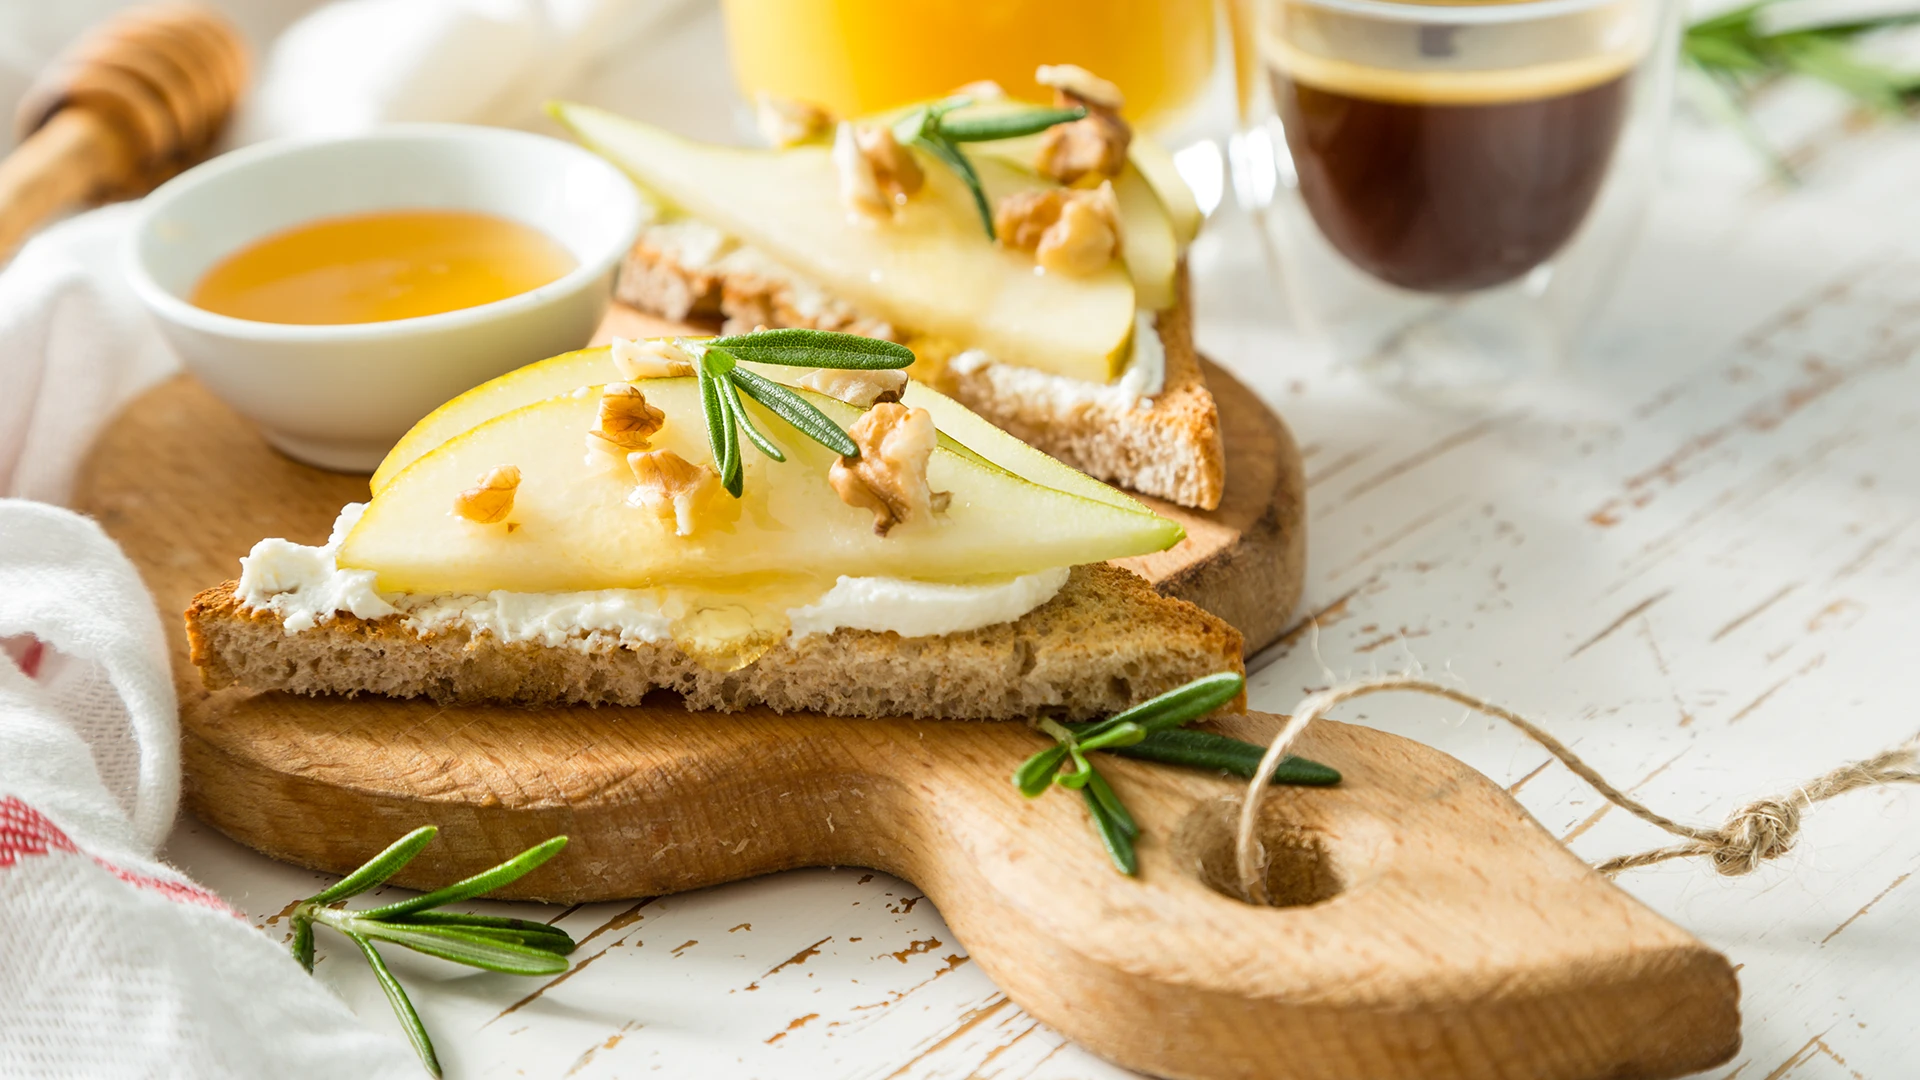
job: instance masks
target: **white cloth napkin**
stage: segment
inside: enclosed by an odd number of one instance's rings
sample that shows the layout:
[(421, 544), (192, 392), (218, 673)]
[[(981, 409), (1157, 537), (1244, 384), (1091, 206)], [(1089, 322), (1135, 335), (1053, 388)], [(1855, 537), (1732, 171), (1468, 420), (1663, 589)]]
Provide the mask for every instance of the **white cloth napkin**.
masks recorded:
[[(0, 497), (0, 545), (0, 1077), (372, 1077), (421, 1075), (417, 1061), (384, 1015), (370, 1028), (296, 965), (284, 949), (154, 856), (173, 822), (179, 786), (177, 714), (158, 614), (134, 569), (96, 525), (47, 504), (65, 501), (91, 442), (123, 405), (178, 367), (124, 281), (117, 261), (135, 208), (118, 205), (78, 216), (35, 237), (0, 274)], [(235, 141), (349, 131), (392, 119), (517, 123), (680, 0), (343, 0), (307, 14), (268, 49), (255, 96), (236, 125)], [(72, 4), (0, 5), (0, 107), (10, 108), (31, 72), (114, 3), (77, 0)], [(301, 0), (258, 0), (259, 12), (229, 0), (244, 26), (282, 25)]]
[(132, 565), (93, 522), (43, 503), (0, 499), (0, 721), (0, 1077), (416, 1077), (420, 1067), (398, 1035), (376, 1033), (296, 965), (287, 952), (207, 892), (153, 858), (171, 825), (179, 787), (177, 712), (159, 618)]
[(235, 137), (240, 143), (288, 135), (321, 135), (357, 130), (382, 122), (434, 120), (520, 126), (536, 123), (543, 102), (584, 80), (600, 64), (681, 5), (684, 0), (340, 0), (317, 9), (287, 29), (272, 45), (261, 79), (236, 120)]

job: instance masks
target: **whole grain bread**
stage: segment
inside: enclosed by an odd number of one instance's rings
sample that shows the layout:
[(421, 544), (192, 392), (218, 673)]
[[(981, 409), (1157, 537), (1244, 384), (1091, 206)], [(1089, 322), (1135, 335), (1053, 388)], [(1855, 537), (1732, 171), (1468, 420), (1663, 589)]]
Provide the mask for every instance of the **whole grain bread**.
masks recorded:
[(704, 668), (671, 642), (626, 644), (603, 637), (583, 638), (560, 647), (510, 642), (464, 630), (418, 633), (400, 615), (368, 620), (343, 613), (311, 629), (289, 634), (276, 614), (244, 607), (231, 581), (198, 594), (185, 614), (192, 658), (209, 690), (241, 685), (256, 691), (430, 698), (439, 703), (590, 704), (634, 705), (654, 690), (676, 691), (689, 709), (732, 711), (755, 705), (844, 716), (900, 716), (947, 719), (1087, 719), (1107, 715), (1208, 673), (1243, 670), (1239, 633), (1191, 603), (1159, 597), (1142, 577), (1101, 563), (1076, 568), (1058, 595), (1016, 621), (945, 636), (906, 638), (894, 633), (844, 629), (788, 642), (735, 671)]
[[(1225, 458), (1217, 407), (1206, 387), (1193, 340), (1189, 286), (1184, 262), (1179, 272), (1176, 306), (1156, 315), (1156, 327), (1166, 352), (1163, 390), (1149, 398), (1131, 397), (1107, 387), (1074, 384), (1031, 369), (991, 363), (968, 367), (940, 364), (916, 373), (1001, 428), (1050, 455), (1097, 478), (1190, 507), (1217, 509), (1225, 485)], [(616, 290), (620, 301), (670, 321), (720, 321), (726, 333), (745, 332), (760, 326), (833, 330), (912, 342), (912, 330), (867, 316), (759, 257), (692, 252), (671, 223), (647, 226), (625, 259)]]

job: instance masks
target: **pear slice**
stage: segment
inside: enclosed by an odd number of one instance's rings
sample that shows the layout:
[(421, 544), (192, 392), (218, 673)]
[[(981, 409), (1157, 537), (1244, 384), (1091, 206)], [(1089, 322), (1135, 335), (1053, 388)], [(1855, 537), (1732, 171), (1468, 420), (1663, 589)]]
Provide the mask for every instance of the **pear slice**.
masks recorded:
[(371, 477), (370, 490), (377, 495), (409, 464), (450, 439), (494, 417), (585, 386), (617, 381), (620, 377), (610, 358), (610, 347), (602, 346), (565, 353), (518, 368), (458, 395), (421, 419), (393, 446)]
[[(548, 592), (698, 583), (745, 589), (792, 578), (831, 581), (840, 574), (957, 582), (1000, 577), (1163, 550), (1184, 536), (1178, 525), (1149, 513), (1037, 485), (965, 452), (936, 447), (927, 472), (932, 490), (952, 493), (944, 513), (896, 526), (885, 538), (874, 534), (871, 513), (842, 503), (827, 479), (835, 456), (749, 400), (745, 407), (788, 456), (778, 464), (744, 444), (744, 496), (737, 500), (715, 490), (698, 509), (691, 535), (676, 536), (673, 521), (627, 503), (635, 481), (622, 463), (587, 464), (582, 437), (597, 422), (599, 387), (588, 387), (497, 415), (420, 456), (380, 489), (338, 553), (341, 567), (376, 571), (379, 590), (412, 593)], [(697, 379), (667, 378), (642, 381), (647, 399), (668, 418), (652, 443), (696, 464), (711, 465)], [(514, 464), (522, 475), (511, 514), (499, 525), (476, 525), (450, 512), (455, 497), (489, 469)], [(800, 391), (838, 424), (851, 425), (861, 410), (821, 395)]]
[(1205, 220), (1194, 193), (1179, 172), (1172, 155), (1163, 145), (1149, 137), (1136, 135), (1129, 147), (1129, 162), (1153, 190), (1172, 225), (1177, 245), (1182, 249), (1193, 242)]
[[(1128, 166), (1113, 180), (1121, 224), (1122, 259), (1135, 286), (1137, 304), (1145, 311), (1164, 311), (1177, 303), (1176, 278), (1180, 254), (1198, 228), (1198, 210), (1192, 194), (1172, 168), (1168, 153), (1148, 137), (1136, 134), (1131, 144)], [(969, 154), (977, 163), (996, 162), (1019, 174), (1008, 186), (1057, 187), (1034, 169), (1042, 138), (1039, 134), (968, 144)], [(989, 117), (1036, 108), (1032, 103), (992, 100), (953, 111), (959, 117)], [(1143, 160), (1160, 172), (1159, 163), (1165, 163), (1164, 176), (1157, 182)], [(1191, 223), (1173, 209), (1176, 205), (1192, 209)], [(880, 118), (895, 119), (906, 110), (897, 110)], [(1161, 190), (1166, 183), (1174, 185), (1170, 194)]]
[[(1083, 276), (1037, 273), (1032, 256), (988, 241), (966, 186), (944, 166), (922, 157), (926, 183), (889, 221), (876, 222), (849, 211), (840, 200), (838, 173), (825, 147), (802, 146), (776, 152), (703, 145), (597, 109), (562, 103), (553, 113), (585, 143), (614, 161), (654, 194), (749, 245), (850, 303), (918, 333), (944, 337), (983, 349), (998, 360), (1096, 383), (1111, 382), (1129, 357), (1136, 302), (1133, 281), (1119, 264)], [(982, 183), (993, 200), (1023, 185), (1016, 171), (983, 167)]]
[(1176, 281), (1181, 245), (1177, 238), (1175, 226), (1149, 181), (1130, 164), (1113, 180), (1121, 224), (1122, 257), (1135, 284), (1137, 303), (1143, 311), (1163, 311), (1174, 307), (1177, 301)]
[[(422, 419), (397, 443), (373, 475), (370, 488), (377, 496), (406, 466), (452, 438), (504, 413), (583, 387), (608, 382), (619, 378), (606, 346), (562, 354), (509, 372), (460, 395)], [(1001, 430), (957, 401), (920, 383), (909, 383), (902, 402), (929, 410), (948, 450), (964, 450), (1031, 482), (1127, 510), (1148, 513), (1144, 505), (1120, 491), (1058, 461)], [(744, 362), (744, 366), (776, 382), (795, 387), (808, 369)]]

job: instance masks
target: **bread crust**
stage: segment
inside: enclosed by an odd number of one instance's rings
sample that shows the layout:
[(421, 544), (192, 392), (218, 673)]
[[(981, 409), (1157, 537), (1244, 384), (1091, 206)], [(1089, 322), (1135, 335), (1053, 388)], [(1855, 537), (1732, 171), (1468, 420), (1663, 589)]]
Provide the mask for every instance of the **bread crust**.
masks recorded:
[[(1045, 373), (1006, 364), (987, 364), (965, 371), (949, 370), (939, 388), (1009, 433), (1094, 477), (1193, 508), (1217, 509), (1225, 484), (1225, 456), (1217, 407), (1205, 384), (1192, 334), (1190, 287), (1184, 259), (1178, 270), (1176, 306), (1154, 317), (1167, 356), (1164, 389), (1149, 399), (1124, 400), (1119, 394), (1058, 394), (1047, 391)], [(791, 284), (769, 275), (727, 266), (691, 268), (680, 261), (671, 243), (656, 243), (645, 230), (624, 261), (615, 295), (626, 304), (670, 320), (720, 319), (726, 332), (747, 331), (759, 326), (835, 330), (900, 340), (905, 329), (860, 314), (843, 303), (796, 298)]]
[(1117, 566), (1077, 566), (1058, 596), (1013, 622), (937, 637), (904, 638), (894, 633), (844, 629), (783, 644), (738, 671), (720, 672), (704, 668), (670, 642), (627, 643), (597, 635), (557, 648), (457, 630), (417, 633), (399, 615), (369, 620), (343, 613), (310, 630), (289, 634), (275, 614), (242, 606), (232, 580), (197, 594), (185, 615), (192, 658), (209, 690), (241, 685), (255, 691), (429, 698), (442, 704), (634, 705), (656, 690), (676, 691), (689, 709), (733, 711), (753, 706), (845, 716), (902, 716), (945, 719), (1088, 719), (1104, 716), (1203, 675), (1242, 668), (1240, 633), (1190, 603), (1159, 597), (1145, 580)]

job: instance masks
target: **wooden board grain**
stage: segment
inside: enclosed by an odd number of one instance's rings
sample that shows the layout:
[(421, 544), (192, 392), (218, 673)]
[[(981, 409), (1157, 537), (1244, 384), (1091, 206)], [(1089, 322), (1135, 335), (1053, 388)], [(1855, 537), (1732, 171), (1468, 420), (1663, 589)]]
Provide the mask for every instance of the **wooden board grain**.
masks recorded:
[[(1369, 729), (1327, 725), (1304, 748), (1347, 774), (1339, 789), (1280, 791), (1265, 811), (1271, 890), (1293, 906), (1253, 909), (1209, 887), (1225, 872), (1234, 783), (1206, 774), (1115, 760), (1105, 769), (1146, 830), (1138, 882), (1114, 874), (1072, 797), (1020, 798), (1007, 777), (1043, 740), (1019, 724), (846, 721), (807, 716), (689, 714), (672, 703), (637, 709), (448, 709), (417, 701), (310, 699), (200, 689), (174, 624), (188, 808), (241, 843), (296, 864), (337, 872), (358, 864), (396, 834), (429, 821), (443, 836), (399, 881), (417, 887), (447, 882), (558, 832), (572, 837), (567, 854), (515, 886), (516, 896), (572, 901), (683, 890), (801, 865), (864, 865), (902, 875), (924, 888), (982, 968), (1028, 1011), (1113, 1061), (1175, 1078), (1674, 1077), (1725, 1059), (1738, 1045), (1737, 987), (1726, 960), (1593, 874), (1499, 789), (1449, 757)], [(190, 381), (173, 382), (140, 399), (95, 449), (80, 500), (125, 547), (167, 608), (232, 573), (234, 557), (263, 534), (317, 541), (342, 502), (363, 496), (364, 480), (311, 470), (280, 457)], [(1277, 720), (1259, 714), (1227, 722), (1241, 736), (1267, 738)]]

